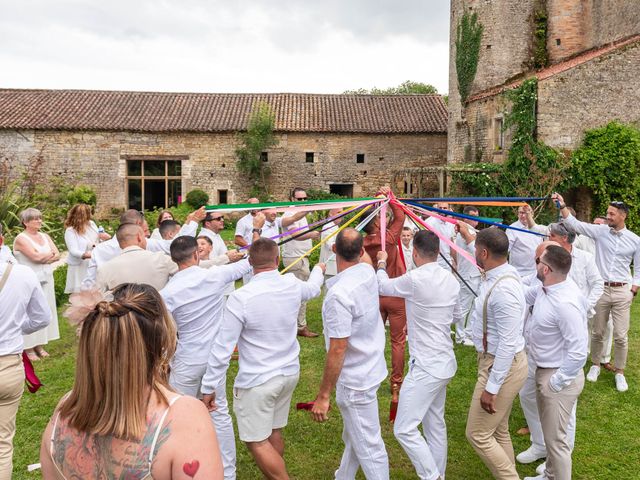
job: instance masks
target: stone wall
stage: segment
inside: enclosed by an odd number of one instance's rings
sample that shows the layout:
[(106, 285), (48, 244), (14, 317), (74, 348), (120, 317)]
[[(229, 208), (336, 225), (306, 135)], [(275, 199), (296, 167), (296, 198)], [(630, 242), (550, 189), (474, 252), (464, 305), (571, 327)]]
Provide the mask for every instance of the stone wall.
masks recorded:
[(619, 120), (625, 123), (640, 122), (640, 43), (635, 43), (539, 82), (538, 93), (538, 137), (549, 145), (556, 148), (574, 150), (582, 141), (584, 131), (604, 125), (613, 120)]
[[(48, 175), (63, 176), (70, 181), (89, 185), (97, 191), (99, 213), (107, 212), (112, 208), (123, 208), (126, 204), (126, 156), (178, 156), (182, 159), (182, 195), (194, 188), (200, 188), (209, 193), (212, 204), (216, 202), (218, 190), (228, 190), (228, 204), (244, 201), (249, 193), (249, 184), (238, 174), (234, 151), (237, 146), (235, 134), (162, 133), (34, 131), (0, 131), (0, 149), (9, 154), (15, 164), (24, 164), (40, 151), (44, 159), (44, 168)], [(445, 165), (446, 161), (446, 134), (387, 135), (371, 134), (330, 134), (288, 133), (278, 135), (280, 143), (268, 152), (268, 163), (272, 170), (270, 190), (277, 199), (284, 200), (295, 185), (328, 190), (331, 184), (353, 184), (353, 196), (371, 195), (379, 185), (389, 183), (397, 172), (412, 167)], [(314, 163), (306, 163), (306, 152), (314, 152)], [(365, 154), (364, 163), (356, 163), (356, 154)]]

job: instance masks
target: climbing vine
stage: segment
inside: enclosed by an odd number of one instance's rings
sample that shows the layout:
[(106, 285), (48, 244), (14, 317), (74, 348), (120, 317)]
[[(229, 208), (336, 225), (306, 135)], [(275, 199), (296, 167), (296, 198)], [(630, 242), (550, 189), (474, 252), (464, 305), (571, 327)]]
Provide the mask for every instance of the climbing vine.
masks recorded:
[(640, 229), (640, 128), (616, 122), (612, 122), (603, 127), (587, 131), (582, 144), (574, 153), (572, 159), (572, 180), (573, 186), (584, 186), (591, 190), (594, 201), (594, 214), (604, 214), (610, 201), (623, 201), (629, 205), (631, 213), (628, 217), (627, 226), (633, 229)]
[(548, 66), (549, 61), (547, 47), (548, 16), (545, 2), (539, 2), (533, 15), (534, 30), (533, 47), (533, 68), (540, 69)]
[(465, 11), (457, 27), (456, 36), (456, 67), (458, 84), (458, 88), (462, 102), (465, 102), (470, 92), (477, 71), (483, 28), (482, 24), (478, 20), (477, 13), (470, 14)]

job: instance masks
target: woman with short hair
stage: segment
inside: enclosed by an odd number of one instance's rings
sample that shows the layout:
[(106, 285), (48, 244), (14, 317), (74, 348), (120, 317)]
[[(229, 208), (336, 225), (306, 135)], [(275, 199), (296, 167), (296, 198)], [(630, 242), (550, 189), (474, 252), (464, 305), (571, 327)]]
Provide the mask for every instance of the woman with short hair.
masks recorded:
[(28, 208), (20, 213), (20, 220), (25, 230), (15, 237), (13, 247), (14, 255), (19, 263), (29, 267), (35, 272), (44, 292), (52, 314), (52, 319), (48, 327), (31, 334), (24, 336), (24, 348), (30, 360), (34, 361), (50, 355), (42, 347), (49, 342), (60, 338), (55, 293), (52, 264), (60, 259), (60, 252), (53, 242), (49, 235), (40, 231), (43, 223), (41, 212), (34, 208)]
[(121, 284), (113, 290), (113, 301), (99, 301), (89, 312), (82, 323), (76, 362), (75, 382), (71, 391), (60, 401), (43, 435), (40, 456), (44, 480), (121, 478), (142, 479), (222, 479), (222, 467), (217, 439), (207, 410), (200, 400), (174, 393), (168, 385), (168, 366), (176, 347), (176, 328), (158, 292), (152, 286), (141, 284)]

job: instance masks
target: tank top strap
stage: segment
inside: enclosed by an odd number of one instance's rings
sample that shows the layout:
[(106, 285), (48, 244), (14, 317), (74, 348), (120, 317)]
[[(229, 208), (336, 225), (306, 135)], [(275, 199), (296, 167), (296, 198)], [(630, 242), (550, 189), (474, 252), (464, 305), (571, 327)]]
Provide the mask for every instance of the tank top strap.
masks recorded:
[(25, 238), (33, 245), (35, 249), (41, 252), (45, 251), (45, 249), (50, 249), (47, 239), (42, 232), (38, 232), (39, 236), (44, 242), (43, 244), (40, 244), (35, 241), (27, 234), (23, 232), (19, 234), (19, 236), (23, 236)]
[(151, 467), (154, 456), (155, 451), (157, 442), (165, 420), (168, 413), (171, 407), (178, 399), (182, 398), (182, 395), (177, 395), (169, 401), (169, 405), (164, 411), (157, 426), (153, 439), (150, 451), (149, 458), (149, 475), (151, 472)]

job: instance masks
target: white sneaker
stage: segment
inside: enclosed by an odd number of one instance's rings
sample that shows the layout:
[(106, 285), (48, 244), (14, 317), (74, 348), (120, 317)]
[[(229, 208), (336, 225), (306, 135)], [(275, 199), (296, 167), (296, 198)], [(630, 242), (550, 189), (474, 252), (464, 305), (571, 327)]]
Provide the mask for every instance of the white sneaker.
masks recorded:
[(543, 475), (545, 472), (546, 466), (546, 462), (542, 462), (536, 469), (536, 473), (539, 475)]
[(589, 372), (587, 374), (586, 379), (591, 382), (596, 382), (599, 376), (601, 368), (599, 366), (593, 365), (590, 368)]
[(475, 345), (473, 341), (469, 338), (467, 338), (463, 341), (463, 345), (465, 346), (474, 347)]
[(524, 477), (524, 480), (546, 480), (549, 478), (543, 473), (544, 474), (533, 477)]
[(520, 463), (525, 464), (529, 464), (546, 457), (546, 450), (539, 451), (532, 446), (526, 450), (522, 452), (516, 456), (516, 460)]
[(628, 390), (628, 385), (624, 376), (622, 373), (616, 373), (615, 376), (616, 387), (619, 392), (624, 392)]

